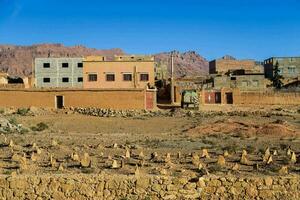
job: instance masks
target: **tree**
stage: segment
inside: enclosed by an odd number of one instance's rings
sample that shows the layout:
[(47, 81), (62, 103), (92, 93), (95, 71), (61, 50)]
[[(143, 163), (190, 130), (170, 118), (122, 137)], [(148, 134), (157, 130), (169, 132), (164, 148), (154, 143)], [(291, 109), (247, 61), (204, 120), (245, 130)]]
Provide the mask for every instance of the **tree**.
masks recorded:
[(273, 88), (274, 87), (277, 89), (281, 89), (283, 85), (283, 82), (280, 80), (284, 78), (283, 77), (280, 73), (279, 67), (279, 63), (277, 61), (276, 64), (274, 67), (273, 72), (274, 72), (273, 75), (274, 73), (272, 80), (273, 84)]

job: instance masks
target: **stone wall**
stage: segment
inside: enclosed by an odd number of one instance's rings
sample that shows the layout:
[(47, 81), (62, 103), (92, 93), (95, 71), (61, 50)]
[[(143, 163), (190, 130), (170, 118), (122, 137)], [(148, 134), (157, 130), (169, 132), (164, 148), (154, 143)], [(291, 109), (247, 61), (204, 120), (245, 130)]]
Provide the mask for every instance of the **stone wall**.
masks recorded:
[(110, 175), (102, 173), (97, 175), (93, 174), (71, 175), (53, 175), (27, 176), (23, 175), (3, 176), (0, 179), (0, 198), (3, 199), (99, 199), (178, 199), (266, 199), (287, 199), (291, 200), (300, 198), (300, 176), (274, 177), (258, 177), (238, 178), (234, 176), (219, 177), (215, 176), (196, 178), (158, 176), (142, 176)]

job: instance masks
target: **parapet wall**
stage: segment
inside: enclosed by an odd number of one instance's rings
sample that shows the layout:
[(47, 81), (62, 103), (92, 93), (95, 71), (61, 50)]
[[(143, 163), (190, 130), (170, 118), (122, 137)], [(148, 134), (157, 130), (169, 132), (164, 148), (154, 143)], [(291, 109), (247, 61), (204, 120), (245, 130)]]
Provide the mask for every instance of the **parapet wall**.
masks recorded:
[(0, 177), (0, 199), (100, 199), (188, 199), (269, 199), (287, 199), (291, 200), (296, 199), (300, 199), (300, 176), (278, 177), (258, 177), (238, 178), (234, 176), (219, 177), (215, 176), (196, 178), (153, 176), (140, 176), (141, 178), (133, 176), (100, 174), (64, 175), (57, 175), (25, 176), (21, 175)]
[(300, 92), (236, 92), (238, 93), (234, 93), (234, 104), (246, 104), (265, 105), (300, 105)]

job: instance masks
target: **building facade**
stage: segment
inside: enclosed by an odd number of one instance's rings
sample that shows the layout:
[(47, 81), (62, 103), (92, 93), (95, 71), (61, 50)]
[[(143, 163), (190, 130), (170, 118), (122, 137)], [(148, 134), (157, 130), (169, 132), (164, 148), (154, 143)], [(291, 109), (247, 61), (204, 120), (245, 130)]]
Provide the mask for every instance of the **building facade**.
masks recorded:
[(155, 79), (158, 80), (167, 80), (169, 78), (169, 74), (168, 70), (167, 65), (163, 64), (156, 64), (155, 69)]
[(35, 87), (40, 88), (83, 88), (83, 58), (71, 58), (36, 58), (34, 62), (34, 73)]
[(254, 91), (265, 90), (267, 85), (265, 79), (264, 74), (243, 74), (245, 75), (240, 75), (222, 76), (218, 76), (214, 77), (214, 81), (213, 84), (215, 89), (228, 88), (238, 88), (242, 91)]
[(222, 58), (214, 60), (209, 62), (209, 73), (212, 74), (224, 74), (228, 72), (230, 70), (243, 70), (247, 72), (258, 73), (263, 73), (263, 68), (260, 64), (253, 60), (237, 60), (231, 57), (226, 56)]
[(155, 82), (154, 81), (155, 77), (154, 68), (154, 57), (148, 56), (116, 56), (112, 59), (108, 60), (106, 57), (98, 56), (90, 56), (85, 58), (83, 62), (84, 67), (83, 70), (83, 88), (90, 89), (96, 88), (100, 89), (119, 88), (143, 88), (154, 87)]
[(279, 74), (283, 76), (284, 79), (292, 79), (299, 78), (300, 76), (300, 57), (271, 57), (273, 58), (266, 59), (264, 62), (264, 66), (265, 74), (266, 78), (271, 79), (273, 78), (274, 73), (274, 69), (276, 65), (277, 62), (279, 67)]

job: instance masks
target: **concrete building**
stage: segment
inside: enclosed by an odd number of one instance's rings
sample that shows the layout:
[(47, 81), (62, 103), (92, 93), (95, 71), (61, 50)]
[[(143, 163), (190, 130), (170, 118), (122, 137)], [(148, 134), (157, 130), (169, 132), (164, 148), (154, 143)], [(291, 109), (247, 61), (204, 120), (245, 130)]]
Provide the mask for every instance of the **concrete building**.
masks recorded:
[(213, 78), (213, 88), (219, 90), (222, 88), (238, 88), (242, 91), (260, 90), (264, 90), (266, 87), (266, 83), (265, 79), (263, 66), (259, 63), (253, 60), (236, 60), (235, 58), (228, 56), (223, 57), (223, 58), (211, 61), (209, 64), (209, 72)]
[(279, 74), (282, 75), (286, 82), (289, 79), (299, 79), (300, 77), (300, 57), (271, 57), (273, 58), (266, 59), (264, 62), (264, 69), (266, 78), (271, 79), (273, 78), (274, 72), (274, 67), (275, 67), (277, 62), (278, 62), (279, 68)]
[(126, 88), (143, 88), (154, 87), (155, 82), (154, 81), (154, 57), (150, 56), (115, 56), (113, 59), (109, 60), (105, 57), (99, 56), (89, 56), (83, 60), (83, 88), (88, 89), (108, 89), (119, 88), (117, 89)]
[(217, 59), (209, 62), (209, 74), (224, 74), (228, 72), (230, 70), (243, 70), (247, 72), (248, 73), (252, 72), (253, 73), (263, 73), (264, 70), (263, 69), (262, 65), (253, 60), (237, 60), (234, 58), (229, 56), (225, 56), (220, 59)]
[(155, 67), (155, 79), (158, 80), (167, 80), (169, 77), (169, 73), (167, 67), (167, 65), (163, 64), (157, 64)]
[(34, 73), (35, 87), (40, 88), (83, 88), (83, 58), (36, 58), (34, 62)]
[(244, 74), (242, 75), (236, 75), (226, 76), (226, 75), (214, 77), (213, 86), (215, 89), (228, 88), (239, 88), (241, 91), (264, 90), (266, 89), (266, 81), (264, 75), (265, 74)]

